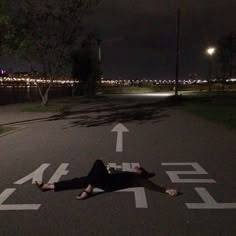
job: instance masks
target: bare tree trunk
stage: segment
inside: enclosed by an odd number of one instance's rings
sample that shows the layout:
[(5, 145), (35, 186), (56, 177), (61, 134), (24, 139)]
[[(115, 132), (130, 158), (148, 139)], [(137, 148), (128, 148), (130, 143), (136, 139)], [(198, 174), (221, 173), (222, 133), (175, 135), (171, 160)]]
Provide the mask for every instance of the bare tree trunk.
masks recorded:
[(48, 96), (44, 97), (46, 96), (44, 95), (41, 88), (38, 83), (37, 84), (36, 82), (37, 86), (41, 100), (41, 105), (44, 106), (48, 103)]
[(43, 92), (40, 86), (36, 81), (36, 83), (39, 93), (39, 94), (41, 98), (41, 104), (42, 106), (46, 106), (48, 103), (48, 96), (52, 83), (53, 79), (51, 79), (50, 83), (46, 90), (44, 94), (43, 93)]
[(77, 84), (72, 88), (72, 97), (74, 97), (79, 85), (79, 83), (75, 83)]
[(42, 91), (39, 85), (36, 81), (37, 80), (35, 80), (37, 87), (37, 88), (39, 92), (40, 97), (42, 101), (43, 104), (44, 101), (44, 97), (42, 93)]
[(95, 86), (96, 81), (94, 77), (90, 76), (88, 80), (88, 92), (87, 96), (91, 98), (95, 96), (96, 92), (95, 93), (95, 88), (96, 84)]

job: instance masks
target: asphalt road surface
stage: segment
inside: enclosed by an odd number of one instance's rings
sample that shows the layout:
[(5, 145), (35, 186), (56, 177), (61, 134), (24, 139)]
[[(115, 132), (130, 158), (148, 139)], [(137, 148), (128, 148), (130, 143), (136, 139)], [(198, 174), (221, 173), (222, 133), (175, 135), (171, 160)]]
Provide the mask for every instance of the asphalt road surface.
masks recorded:
[[(230, 236), (236, 235), (236, 203), (235, 174), (236, 132), (182, 112), (177, 108), (161, 102), (159, 98), (139, 98), (134, 97), (113, 97), (109, 99), (98, 99), (97, 103), (85, 101), (60, 116), (56, 115), (48, 119), (22, 123), (25, 128), (0, 138), (0, 235), (34, 236), (51, 235), (133, 235), (137, 236), (142, 235), (169, 235), (173, 236), (184, 235)], [(86, 175), (96, 159), (101, 159), (124, 170), (138, 164), (157, 173), (152, 181), (163, 186), (176, 188), (184, 194), (174, 197), (142, 188), (124, 189), (118, 192), (103, 193), (79, 202), (75, 197), (82, 190), (74, 190), (59, 192), (47, 192), (43, 193), (33, 184), (35, 180), (54, 181), (63, 180)], [(122, 133), (118, 141), (118, 132), (110, 132), (120, 122), (130, 131)], [(122, 148), (117, 153), (117, 144)]]

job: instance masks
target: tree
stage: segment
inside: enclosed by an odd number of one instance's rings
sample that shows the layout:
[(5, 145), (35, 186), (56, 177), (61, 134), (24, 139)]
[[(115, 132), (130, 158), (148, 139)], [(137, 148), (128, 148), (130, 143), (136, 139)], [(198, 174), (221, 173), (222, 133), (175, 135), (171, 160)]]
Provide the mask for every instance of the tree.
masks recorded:
[(222, 77), (224, 81), (228, 78), (230, 78), (234, 75), (236, 67), (235, 63), (234, 63), (236, 55), (236, 32), (231, 32), (231, 33), (226, 36), (227, 37), (221, 38), (218, 42), (218, 54), (217, 52), (218, 58), (218, 62), (220, 63), (221, 67), (221, 77)]
[(41, 75), (44, 80), (49, 81), (44, 87), (35, 80), (42, 101), (42, 105), (48, 104), (48, 95), (53, 82), (56, 76), (64, 71), (67, 66), (71, 63), (71, 55), (73, 51), (77, 46), (82, 34), (83, 18), (91, 13), (93, 8), (101, 1), (99, 0), (46, 0), (35, 1), (33, 0), (18, 0), (19, 8), (13, 11), (9, 5), (9, 16), (11, 24), (14, 26), (14, 33), (12, 39), (12, 43), (10, 47), (13, 53), (25, 59), (29, 64), (31, 72), (35, 71), (33, 67), (34, 63), (41, 65), (43, 74)]
[[(94, 33), (90, 33), (87, 38), (82, 42), (80, 50), (74, 52), (72, 56), (73, 64), (72, 70), (72, 74), (73, 78), (78, 79), (80, 83), (77, 83), (77, 85), (80, 85), (80, 95), (84, 95), (89, 97), (93, 97), (96, 93), (96, 86), (98, 81), (99, 83), (101, 76), (101, 67), (98, 52), (98, 47), (96, 35)], [(74, 88), (77, 89), (77, 86)]]
[(12, 28), (9, 21), (9, 18), (6, 13), (5, 3), (3, 0), (0, 5), (0, 56), (4, 55), (6, 52), (7, 47), (6, 46), (7, 43), (9, 38), (11, 37)]

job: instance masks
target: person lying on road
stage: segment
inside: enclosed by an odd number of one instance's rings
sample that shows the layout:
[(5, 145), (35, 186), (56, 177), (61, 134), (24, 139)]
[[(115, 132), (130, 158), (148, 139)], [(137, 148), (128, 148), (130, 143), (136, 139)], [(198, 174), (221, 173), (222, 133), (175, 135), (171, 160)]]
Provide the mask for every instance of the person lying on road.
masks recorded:
[(136, 166), (130, 171), (120, 171), (105, 165), (102, 160), (96, 160), (91, 170), (88, 175), (83, 177), (70, 179), (70, 180), (61, 181), (54, 183), (40, 183), (36, 182), (36, 184), (40, 190), (44, 192), (46, 191), (53, 190), (56, 192), (66, 190), (78, 189), (85, 188), (76, 198), (78, 200), (82, 200), (92, 196), (94, 188), (98, 188), (103, 190), (106, 192), (110, 192), (122, 189), (134, 187), (142, 187), (153, 190), (158, 192), (165, 193), (171, 196), (175, 196), (179, 194), (176, 189), (171, 189), (162, 187), (156, 184), (148, 179), (156, 175), (147, 171), (144, 168)]

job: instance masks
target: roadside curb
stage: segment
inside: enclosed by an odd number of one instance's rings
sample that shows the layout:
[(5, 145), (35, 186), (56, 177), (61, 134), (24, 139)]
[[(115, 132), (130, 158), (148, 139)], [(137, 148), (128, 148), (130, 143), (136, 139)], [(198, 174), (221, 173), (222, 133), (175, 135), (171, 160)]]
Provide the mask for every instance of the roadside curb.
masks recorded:
[(27, 127), (25, 126), (16, 126), (8, 125), (8, 127), (13, 127), (16, 129), (3, 133), (4, 134), (0, 134), (0, 137), (2, 137), (13, 133), (21, 130)]

